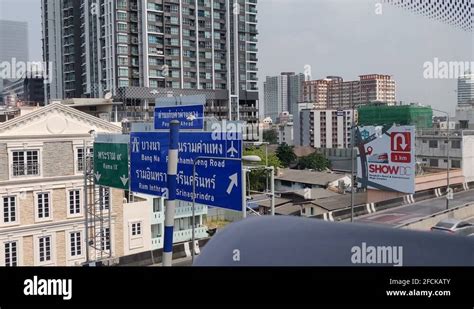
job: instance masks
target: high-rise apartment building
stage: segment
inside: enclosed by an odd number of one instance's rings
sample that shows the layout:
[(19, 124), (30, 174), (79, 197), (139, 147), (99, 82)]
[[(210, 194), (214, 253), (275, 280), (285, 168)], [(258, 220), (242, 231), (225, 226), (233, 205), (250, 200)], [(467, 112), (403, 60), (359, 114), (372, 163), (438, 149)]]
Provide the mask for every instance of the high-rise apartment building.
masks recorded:
[(297, 74), (293, 72), (283, 72), (278, 76), (267, 76), (264, 85), (264, 110), (265, 117), (271, 117), (275, 123), (277, 117), (283, 112), (292, 112), (297, 109), (297, 105), (301, 100), (302, 90), (302, 86), (305, 77), (303, 73)]
[[(28, 23), (15, 21), (4, 20), (0, 20), (0, 62), (9, 62), (13, 67), (17, 67), (15, 63), (21, 62), (19, 61), (25, 62), (29, 60), (28, 39)], [(0, 94), (3, 92), (3, 79), (0, 77)], [(11, 76), (12, 81), (20, 78), (19, 76)], [(0, 101), (3, 99), (0, 95)]]
[(48, 88), (47, 96), (50, 100), (77, 97), (100, 97), (109, 92), (127, 103), (147, 110), (157, 97), (205, 94), (207, 102), (207, 112), (216, 116), (249, 121), (257, 120), (258, 91), (257, 84), (257, 0), (78, 0), (42, 0), (43, 32), (43, 52), (46, 61), (53, 61), (53, 68), (56, 78)]
[(315, 108), (329, 108), (340, 109), (349, 108), (363, 104), (374, 102), (383, 102), (389, 105), (395, 104), (395, 82), (390, 75), (373, 74), (369, 75), (361, 75), (359, 80), (353, 81), (344, 81), (342, 77), (334, 76), (329, 76), (324, 79), (303, 82), (303, 102), (313, 103)]
[(364, 104), (374, 102), (382, 102), (391, 105), (395, 105), (395, 93), (396, 87), (395, 82), (390, 75), (374, 74), (370, 74), (366, 75), (360, 75), (360, 103)]
[[(294, 130), (299, 130), (298, 138), (295, 142), (296, 145), (303, 146), (310, 146), (316, 148), (349, 148), (351, 144), (351, 128), (353, 113), (352, 109), (343, 110), (329, 109), (303, 109), (300, 113), (300, 125)], [(355, 116), (357, 117), (357, 111), (354, 111)]]
[(458, 105), (470, 104), (474, 104), (474, 73), (472, 73), (466, 72), (464, 75), (459, 77), (458, 80), (457, 89), (458, 101)]

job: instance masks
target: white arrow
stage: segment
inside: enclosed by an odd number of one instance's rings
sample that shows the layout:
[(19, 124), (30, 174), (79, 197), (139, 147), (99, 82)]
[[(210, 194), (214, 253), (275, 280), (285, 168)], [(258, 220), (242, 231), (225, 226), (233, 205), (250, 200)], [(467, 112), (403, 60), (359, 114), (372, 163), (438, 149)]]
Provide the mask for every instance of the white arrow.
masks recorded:
[(120, 180), (122, 181), (123, 185), (124, 187), (128, 181), (128, 177), (124, 177), (126, 176), (124, 174), (121, 178), (120, 176)]
[(394, 144), (394, 149), (396, 149), (397, 143), (399, 137), (402, 138), (402, 143), (400, 143), (400, 148), (401, 146), (402, 150), (405, 150), (408, 145), (407, 146), (405, 135), (400, 133), (396, 133), (393, 140)]
[(96, 172), (95, 177), (97, 181), (100, 181), (101, 175), (99, 172)]
[(227, 194), (231, 194), (232, 191), (235, 185), (236, 188), (239, 185), (237, 184), (238, 174), (236, 173), (230, 176), (229, 177), (229, 178), (231, 181), (227, 189)]

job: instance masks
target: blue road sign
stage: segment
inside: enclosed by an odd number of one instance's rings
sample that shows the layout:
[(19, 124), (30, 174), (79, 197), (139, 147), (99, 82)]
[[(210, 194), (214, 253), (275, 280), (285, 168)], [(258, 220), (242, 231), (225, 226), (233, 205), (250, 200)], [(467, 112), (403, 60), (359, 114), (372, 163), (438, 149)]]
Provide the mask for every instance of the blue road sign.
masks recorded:
[[(180, 134), (177, 178), (176, 199), (191, 202), (193, 189), (193, 162), (198, 157), (217, 157), (223, 159), (202, 159), (196, 162), (196, 176), (194, 180), (196, 192), (196, 203), (217, 207), (236, 210), (242, 210), (242, 165), (241, 161), (242, 147), (241, 134), (233, 132), (222, 133), (200, 132), (185, 132)], [(165, 132), (132, 132), (130, 137), (131, 157), (131, 191), (157, 196), (167, 197), (167, 171), (169, 140), (169, 134)]]
[(204, 105), (181, 105), (179, 106), (155, 107), (154, 117), (154, 121), (155, 129), (169, 129), (169, 125), (170, 121), (174, 120), (178, 120), (180, 123), (180, 129), (203, 129), (204, 125)]

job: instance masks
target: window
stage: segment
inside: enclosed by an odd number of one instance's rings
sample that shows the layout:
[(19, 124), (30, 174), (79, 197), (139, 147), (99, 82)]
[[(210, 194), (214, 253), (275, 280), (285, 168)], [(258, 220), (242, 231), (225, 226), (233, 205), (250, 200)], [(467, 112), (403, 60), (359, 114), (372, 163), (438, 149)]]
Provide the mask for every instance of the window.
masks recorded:
[(452, 160), (451, 163), (451, 167), (454, 168), (461, 168), (461, 161), (459, 160)]
[(461, 147), (461, 141), (457, 140), (456, 141), (452, 141), (451, 144), (451, 148), (456, 149), (460, 149)]
[(81, 241), (81, 233), (79, 232), (74, 232), (70, 233), (70, 254), (73, 258), (75, 256), (79, 256), (82, 254)]
[(101, 233), (101, 249), (104, 250), (110, 250), (110, 229), (108, 228), (102, 228)]
[(162, 39), (161, 41), (157, 36), (153, 35), (150, 35), (149, 34), (148, 39), (149, 44), (155, 44), (162, 43)]
[(459, 124), (460, 129), (468, 129), (469, 127), (469, 121), (467, 120), (461, 120), (460, 119)]
[(118, 65), (123, 65), (127, 66), (129, 63), (129, 61), (127, 57), (118, 57)]
[(45, 236), (39, 238), (39, 258), (40, 262), (44, 262), (51, 261), (51, 236)]
[(430, 159), (430, 166), (433, 167), (438, 167), (438, 159)]
[(436, 140), (430, 140), (429, 143), (429, 148), (438, 148), (438, 141)]
[(179, 24), (179, 20), (178, 17), (174, 16), (171, 16), (170, 21), (170, 23), (175, 25)]
[(155, 224), (151, 225), (151, 237), (153, 238), (157, 238), (162, 236), (162, 225), (160, 224)]
[(127, 68), (119, 68), (119, 74), (117, 74), (121, 77), (128, 77), (129, 75), (129, 69)]
[(128, 43), (128, 36), (125, 34), (118, 34), (117, 38), (117, 42), (120, 43)]
[(120, 79), (119, 82), (119, 87), (127, 87), (129, 86), (129, 82), (128, 79)]
[(3, 197), (3, 221), (4, 223), (8, 223), (15, 222), (16, 220), (16, 197), (12, 196), (6, 196), (8, 197)]
[(17, 266), (17, 242), (15, 241), (13, 242), (6, 242), (4, 246), (5, 248), (4, 252), (5, 256), (4, 255), (5, 261), (5, 266), (9, 266), (9, 267), (13, 266)]
[(12, 151), (13, 167), (13, 176), (20, 176), (39, 175), (39, 150), (29, 150), (27, 151)]
[(314, 214), (314, 208), (312, 207), (310, 207), (310, 213), (312, 217)]
[(153, 212), (161, 212), (162, 210), (160, 199), (156, 198), (154, 198), (153, 203)]
[(141, 223), (139, 222), (135, 223), (132, 223), (131, 228), (131, 232), (132, 236), (136, 236), (141, 235)]
[(73, 190), (69, 191), (69, 214), (71, 215), (80, 214), (81, 210), (80, 201), (80, 190)]
[(119, 76), (124, 77), (128, 77), (128, 68), (119, 68)]
[(126, 21), (127, 19), (127, 13), (125, 12), (117, 12), (117, 20)]
[(121, 45), (117, 47), (118, 54), (128, 54), (128, 46), (123, 46)]
[(37, 196), (37, 215), (38, 219), (42, 219), (49, 218), (50, 216), (50, 197), (49, 193), (38, 193)]
[(118, 0), (117, 3), (117, 8), (120, 9), (127, 9), (127, 1), (125, 0)]
[(119, 23), (117, 25), (118, 27), (118, 31), (123, 32), (127, 32), (128, 28), (126, 23)]
[(100, 206), (99, 206), (101, 210), (106, 210), (110, 208), (110, 188), (101, 186), (98, 191), (99, 197)]
[[(84, 170), (84, 149), (82, 146), (81, 148), (77, 148), (76, 159), (76, 161), (77, 171), (80, 172)], [(92, 152), (92, 148), (88, 147), (87, 150), (87, 155), (90, 155)]]
[(149, 87), (152, 88), (158, 88), (158, 82), (155, 80), (150, 80), (149, 83)]

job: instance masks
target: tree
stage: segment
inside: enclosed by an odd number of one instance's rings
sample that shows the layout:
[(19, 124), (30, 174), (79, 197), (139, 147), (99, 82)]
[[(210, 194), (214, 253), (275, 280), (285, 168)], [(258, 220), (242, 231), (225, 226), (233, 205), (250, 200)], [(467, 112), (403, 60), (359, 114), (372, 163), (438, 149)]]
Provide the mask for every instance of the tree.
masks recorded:
[(328, 168), (329, 168), (330, 164), (328, 159), (321, 154), (316, 152), (304, 157), (301, 157), (298, 161), (298, 168), (301, 169), (314, 169), (312, 170), (322, 171)]
[(273, 129), (263, 130), (263, 140), (264, 142), (268, 142), (270, 144), (277, 144), (278, 142), (278, 136), (276, 130)]
[[(256, 191), (264, 191), (266, 183), (266, 177), (270, 176), (264, 169), (260, 169), (258, 170), (254, 170), (250, 173), (249, 177), (250, 183), (250, 189)], [(266, 160), (266, 156), (265, 151), (261, 148), (251, 148), (244, 151), (244, 156), (251, 155), (256, 155), (261, 158), (261, 165), (265, 165)], [(275, 154), (270, 154), (269, 152), (268, 157), (268, 166), (273, 166), (276, 170), (276, 168), (281, 167), (281, 163), (278, 158)]]
[(285, 143), (280, 145), (279, 145), (276, 151), (276, 154), (281, 163), (284, 167), (288, 167), (289, 166), (296, 161), (297, 158), (293, 150), (294, 146), (290, 146)]

